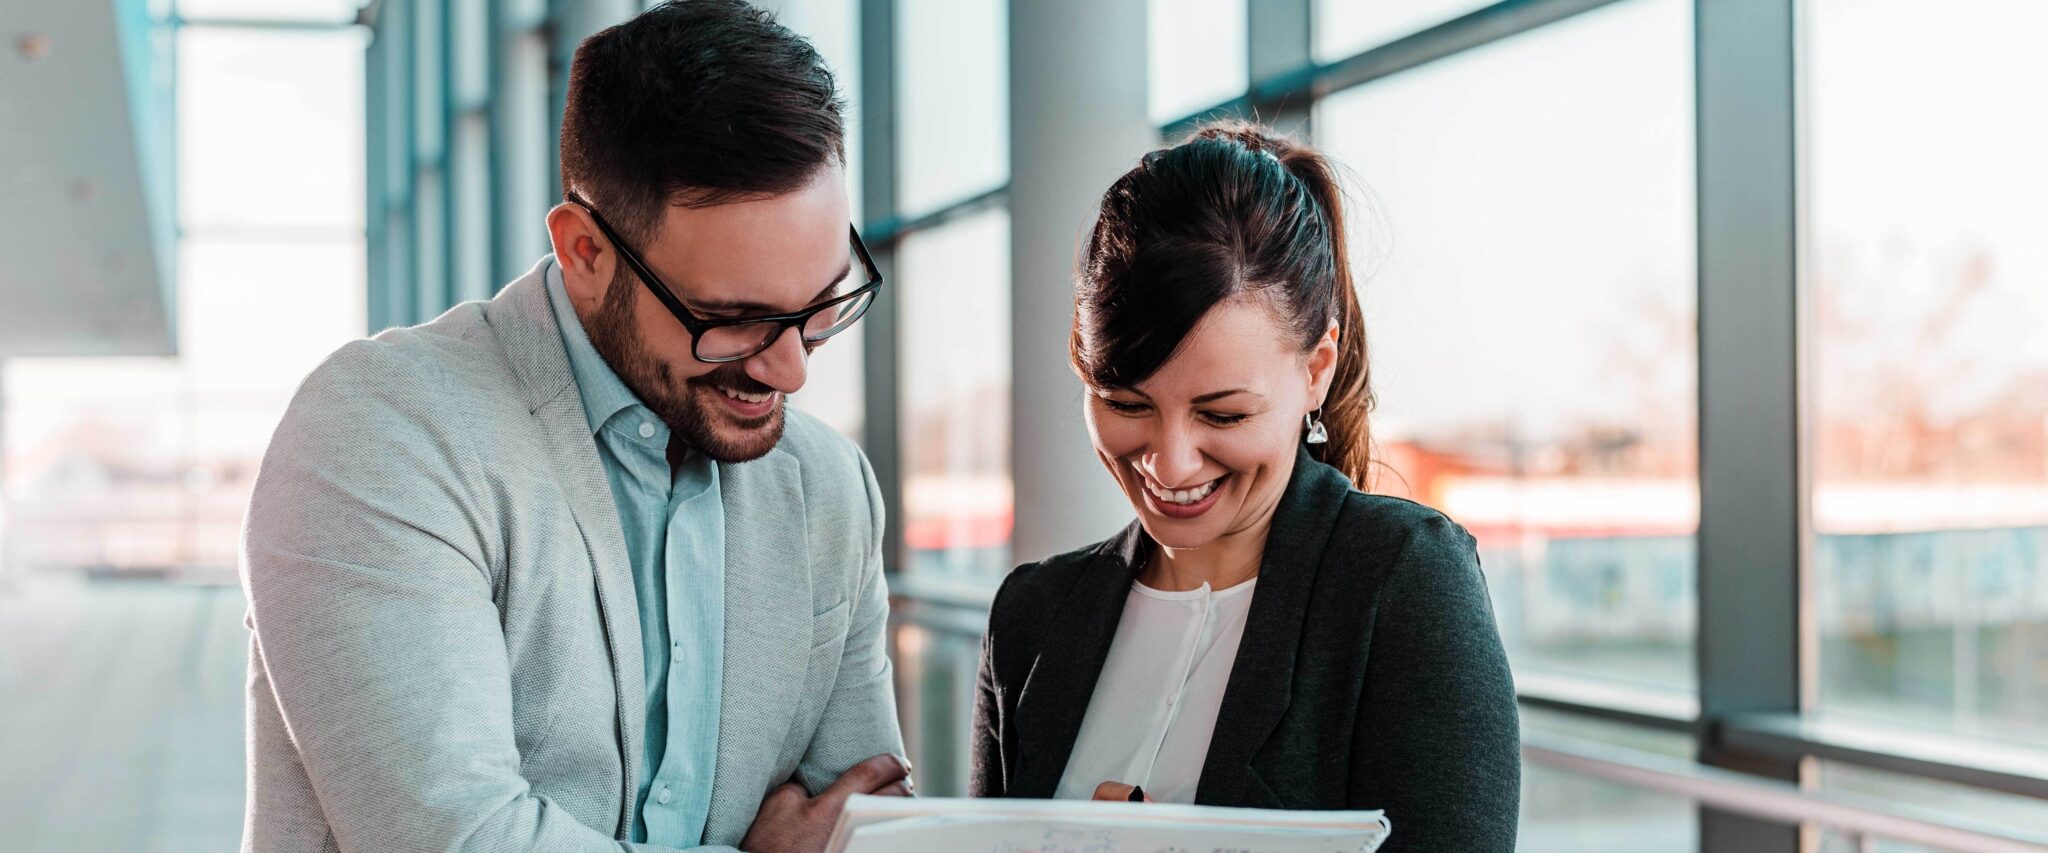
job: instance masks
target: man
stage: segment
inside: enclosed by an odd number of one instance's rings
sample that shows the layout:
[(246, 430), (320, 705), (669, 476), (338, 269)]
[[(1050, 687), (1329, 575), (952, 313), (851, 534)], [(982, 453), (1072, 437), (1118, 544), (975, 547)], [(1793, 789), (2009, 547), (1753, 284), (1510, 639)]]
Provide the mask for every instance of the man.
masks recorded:
[(739, 0), (671, 2), (585, 40), (574, 58), (561, 139), (565, 201), (546, 218), (555, 253), (488, 302), (464, 303), (430, 323), (346, 345), (307, 378), (276, 433), (260, 473), (244, 536), (244, 581), (250, 604), (249, 793), (245, 851), (615, 851), (739, 845), (751, 850), (818, 849), (850, 793), (909, 793), (883, 640), (887, 607), (881, 572), (883, 509), (870, 467), (854, 445), (783, 403), (804, 381), (808, 352), (857, 320), (881, 282), (849, 227), (841, 115), (831, 76), (811, 46)]

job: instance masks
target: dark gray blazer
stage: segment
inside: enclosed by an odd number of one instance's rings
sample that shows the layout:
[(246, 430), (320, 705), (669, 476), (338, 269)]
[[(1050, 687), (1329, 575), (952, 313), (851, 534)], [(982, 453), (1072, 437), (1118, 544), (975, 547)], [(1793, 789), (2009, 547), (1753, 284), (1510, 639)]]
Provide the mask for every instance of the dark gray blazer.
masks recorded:
[[(1515, 692), (1470, 534), (1439, 512), (1409, 501), (1357, 492), (1346, 477), (1302, 451), (1276, 513), (1244, 634), (1221, 706), (1195, 800), (1200, 804), (1285, 809), (1384, 809), (1395, 827), (1385, 851), (1510, 851), (1516, 842), (1520, 772)], [(1096, 546), (1019, 567), (1005, 579), (992, 607), (977, 689), (970, 789), (974, 796), (1052, 797), (1064, 770), (1114, 635), (1147, 537), (1138, 523)]]

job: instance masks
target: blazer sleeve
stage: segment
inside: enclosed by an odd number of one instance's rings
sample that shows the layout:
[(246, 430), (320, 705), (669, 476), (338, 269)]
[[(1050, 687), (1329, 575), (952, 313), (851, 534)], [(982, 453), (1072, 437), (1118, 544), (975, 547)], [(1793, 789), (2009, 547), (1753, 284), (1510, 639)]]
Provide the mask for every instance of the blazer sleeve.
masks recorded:
[(1400, 552), (1374, 614), (1369, 667), (1354, 734), (1349, 787), (1354, 807), (1385, 809), (1394, 829), (1384, 851), (1513, 851), (1518, 827), (1520, 782), (1519, 729), (1513, 684), (1471, 535), (1443, 516), (1431, 513)]
[[(533, 793), (521, 774), (513, 727), (509, 669), (474, 474), (452, 426), (461, 413), (438, 411), (429, 394), (394, 389), (432, 382), (431, 366), (391, 364), (372, 342), (346, 347), (306, 381), (276, 433), (256, 485), (245, 533), (243, 569), (252, 639), (251, 701), (276, 712), (287, 737), (251, 741), (273, 751), (251, 755), (250, 827), (261, 827), (265, 781), (297, 761), (339, 851), (580, 851), (615, 853), (628, 847)], [(262, 837), (246, 842), (264, 850)]]
[(998, 720), (1002, 710), (997, 689), (992, 650), (993, 626), (984, 634), (973, 708), (973, 719), (970, 737), (970, 771), (968, 793), (969, 797), (1004, 797), (1006, 791), (1002, 742)]
[(888, 596), (883, 569), (885, 511), (876, 477), (864, 455), (846, 445), (857, 459), (870, 512), (870, 543), (863, 555), (841, 662), (826, 708), (798, 767), (798, 778), (813, 795), (821, 792), (854, 764), (880, 754), (905, 755), (894, 696), (893, 672), (887, 649)]

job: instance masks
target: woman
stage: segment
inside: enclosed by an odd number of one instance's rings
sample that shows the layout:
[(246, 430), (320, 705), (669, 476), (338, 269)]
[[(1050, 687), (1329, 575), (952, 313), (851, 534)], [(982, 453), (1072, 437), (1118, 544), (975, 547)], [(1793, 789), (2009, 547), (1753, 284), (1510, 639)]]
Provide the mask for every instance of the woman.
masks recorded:
[(1512, 850), (1518, 816), (1519, 762), (1515, 696), (1470, 535), (1440, 513), (1412, 502), (1355, 491), (1368, 473), (1371, 401), (1362, 316), (1347, 266), (1339, 189), (1330, 164), (1315, 151), (1246, 124), (1209, 126), (1181, 145), (1149, 154), (1105, 193), (1079, 278), (1071, 358), (1087, 389), (1086, 415), (1096, 454), (1136, 509), (1138, 521), (1108, 542), (1020, 567), (1005, 580), (992, 606), (976, 698), (971, 791), (978, 796), (1134, 799), (1284, 809), (1385, 809), (1395, 828), (1387, 850)]

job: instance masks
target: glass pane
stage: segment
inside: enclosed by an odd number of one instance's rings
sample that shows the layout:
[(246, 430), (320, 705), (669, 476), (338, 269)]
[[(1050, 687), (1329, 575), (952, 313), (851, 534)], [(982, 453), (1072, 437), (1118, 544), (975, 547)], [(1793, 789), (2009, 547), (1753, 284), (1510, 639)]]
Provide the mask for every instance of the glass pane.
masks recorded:
[(1006, 210), (994, 208), (906, 238), (900, 246), (897, 285), (901, 316), (901, 435), (904, 472), (902, 522), (912, 570), (944, 573), (994, 581), (1010, 568), (1008, 547), (1012, 526), (1013, 488), (1009, 470), (1010, 370), (1009, 218)]
[[(8, 522), (11, 566), (34, 573), (60, 572), (178, 577), (233, 584), (240, 524), (263, 450), (299, 381), (332, 350), (359, 333), (364, 324), (363, 251), (360, 239), (320, 244), (248, 243), (187, 239), (180, 268), (179, 357), (175, 359), (22, 359), (9, 362), (6, 374), (7, 493), (16, 513)], [(278, 270), (292, 270), (289, 286), (281, 286)]]
[(1008, 160), (1007, 5), (1005, 0), (900, 0), (897, 13), (899, 210), (910, 215), (926, 212), (1000, 186), (1007, 178)]
[(547, 111), (547, 62), (545, 37), (537, 33), (525, 33), (504, 40), (500, 66), (503, 76), (493, 97), (496, 151), (493, 160), (495, 176), (492, 210), (496, 223), (498, 253), (495, 281), (502, 282), (527, 272), (551, 248), (544, 218), (559, 193)]
[[(1693, 851), (1698, 849), (1697, 807), (1692, 801), (1578, 774), (1531, 761), (1524, 764), (1518, 850), (1572, 853), (1655, 851)], [(1683, 733), (1653, 730), (1525, 705), (1520, 712), (1525, 741), (1561, 738), (1560, 746), (1575, 742), (1617, 747), (1691, 760), (1694, 748), (1692, 738)]]
[(226, 18), (240, 20), (273, 20), (353, 22), (360, 7), (365, 5), (364, 0), (176, 0), (176, 10), (181, 17), (188, 19)]
[(863, 199), (861, 194), (862, 132), (861, 68), (859, 0), (771, 0), (755, 4), (775, 11), (779, 22), (809, 41), (825, 60), (833, 74), (844, 108), (850, 204), (857, 220), (861, 219)]
[(1698, 850), (1697, 808), (1691, 801), (1609, 781), (1574, 774), (1531, 762), (1523, 771), (1521, 819), (1516, 848), (1525, 853), (1633, 853), (1650, 850), (1678, 853)]
[(453, 151), (449, 168), (452, 180), (453, 206), (453, 256), (450, 260), (455, 300), (486, 299), (495, 294), (501, 284), (491, 268), (491, 236), (494, 188), (490, 179), (492, 151), (488, 116), (481, 111), (460, 116), (454, 129)]
[(410, 6), (413, 13), (411, 39), (414, 52), (413, 77), (413, 112), (414, 158), (424, 162), (442, 161), (446, 154), (446, 73), (448, 54), (443, 48), (444, 6), (442, 0), (419, 0)]
[[(1996, 831), (2006, 831), (2022, 837), (2042, 838), (2048, 825), (2048, 801), (1831, 761), (1816, 761), (1818, 789), (1908, 804), (1961, 823)], [(1874, 839), (1874, 848), (1858, 848), (1851, 838), (1829, 831), (1821, 849), (1822, 853), (1842, 852), (1849, 853), (1919, 853), (1933, 849), (1890, 840)]]
[[(1806, 32), (1809, 70), (1808, 165), (1817, 347), (1814, 516), (1822, 706), (1959, 732), (2048, 745), (2048, 546), (2048, 333), (2048, 209), (2039, 202), (2048, 185), (2047, 57), (2035, 36), (2048, 26), (2048, 5), (2022, 0), (1975, 0), (1935, 5), (1899, 0), (1814, 0)], [(1896, 50), (1908, 41), (1931, 61), (1899, 67)]]
[(1353, 263), (1362, 286), (1379, 404), (1375, 426), (1384, 471), (1369, 487), (1439, 507), (1476, 535), (1505, 643), (1516, 669), (1687, 691), (1693, 689), (1694, 573), (1697, 520), (1691, 5), (1683, 0), (1630, 0), (1326, 99), (1316, 122), (1328, 151), (1366, 185), (1351, 200)]
[(482, 106), (489, 97), (491, 19), (487, 0), (455, 0), (450, 4), (451, 68), (450, 86), (457, 110)]
[(364, 219), (363, 112), (363, 40), (357, 32), (287, 32), (218, 28), (195, 28), (180, 30), (178, 76), (180, 217), (185, 227), (268, 227), (362, 229)]
[[(360, 237), (319, 243), (301, 243), (186, 239), (179, 281), (180, 360), (199, 403), (238, 409), (269, 410), (273, 419), (280, 416), (300, 381), (332, 351), (361, 334), (365, 327), (364, 252)], [(261, 434), (241, 436), (240, 451), (253, 458), (269, 440), (267, 427)]]
[(1314, 26), (1315, 55), (1319, 61), (1333, 62), (1456, 18), (1472, 11), (1491, 5), (1494, 0), (1316, 0)]
[(864, 319), (850, 328), (831, 337), (811, 354), (808, 364), (808, 377), (802, 389), (790, 401), (803, 411), (817, 417), (857, 442), (862, 440), (865, 408), (863, 362), (866, 323)]
[(425, 322), (439, 315), (453, 304), (448, 280), (449, 260), (447, 233), (448, 212), (444, 178), (439, 166), (417, 171), (414, 192), (414, 259), (416, 268), (413, 274), (415, 322)]
[(184, 423), (176, 411), (182, 380), (176, 360), (151, 358), (115, 359), (11, 359), (4, 364), (4, 408), (6, 511), (5, 572), (12, 583), (52, 574), (163, 575), (188, 563), (189, 530), (181, 522), (187, 502), (181, 486), (187, 455), (181, 441)]
[[(956, 610), (947, 615), (942, 608), (911, 604), (901, 606), (891, 622), (890, 636), (898, 708), (908, 757), (917, 769), (916, 778), (920, 796), (966, 797), (971, 758), (969, 739), (984, 617)], [(929, 626), (918, 617), (928, 611), (935, 617)]]
[(1244, 93), (1248, 85), (1247, 0), (1148, 0), (1149, 33), (1148, 52), (1149, 113), (1153, 122), (1162, 124)]

